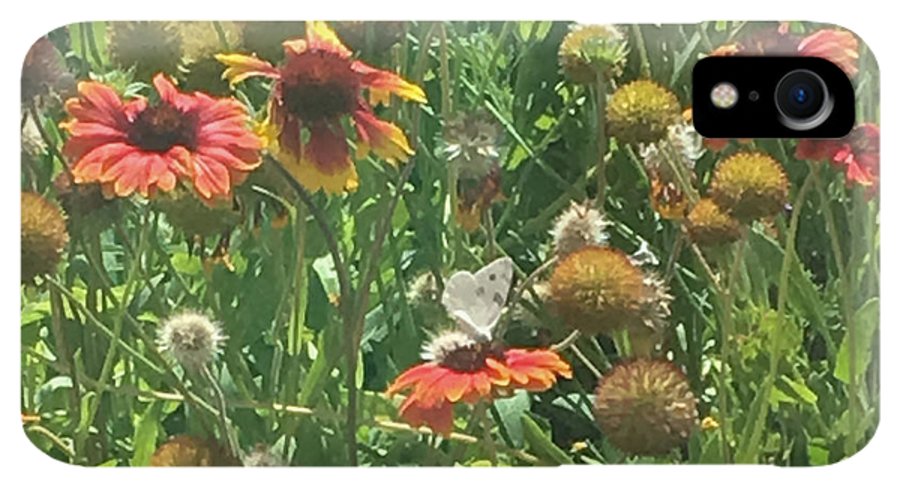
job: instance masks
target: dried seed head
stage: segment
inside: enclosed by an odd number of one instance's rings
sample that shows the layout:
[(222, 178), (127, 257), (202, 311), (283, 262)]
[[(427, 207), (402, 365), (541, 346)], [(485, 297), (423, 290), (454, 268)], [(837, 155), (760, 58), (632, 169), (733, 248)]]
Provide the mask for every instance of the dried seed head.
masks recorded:
[(214, 361), (221, 350), (226, 337), (223, 333), (219, 324), (203, 314), (187, 311), (175, 315), (165, 320), (159, 328), (158, 341), (161, 351), (167, 351), (186, 369), (198, 370)]
[(69, 240), (65, 218), (58, 205), (33, 192), (21, 192), (21, 283), (31, 283), (38, 276), (54, 271), (61, 258), (63, 251)]
[(591, 207), (573, 202), (556, 220), (551, 232), (556, 253), (560, 257), (564, 257), (588, 245), (605, 245), (608, 238), (605, 230), (609, 223), (600, 211)]
[(559, 61), (567, 77), (575, 83), (587, 85), (596, 83), (598, 77), (612, 78), (620, 75), (628, 53), (627, 39), (618, 28), (612, 25), (574, 25), (562, 42), (559, 49)]
[(739, 152), (718, 163), (710, 187), (710, 196), (718, 206), (739, 220), (746, 222), (773, 215), (782, 210), (787, 202), (789, 182), (780, 163), (767, 154), (759, 152)]
[(601, 430), (611, 443), (624, 452), (635, 455), (665, 455), (686, 441), (697, 425), (697, 403), (687, 379), (680, 369), (669, 361), (638, 359), (620, 363), (599, 382), (595, 403), (595, 416)]
[(697, 202), (687, 217), (687, 231), (693, 241), (701, 246), (714, 246), (727, 244), (736, 241), (740, 236), (740, 223), (735, 219), (720, 209), (712, 200), (707, 198)]

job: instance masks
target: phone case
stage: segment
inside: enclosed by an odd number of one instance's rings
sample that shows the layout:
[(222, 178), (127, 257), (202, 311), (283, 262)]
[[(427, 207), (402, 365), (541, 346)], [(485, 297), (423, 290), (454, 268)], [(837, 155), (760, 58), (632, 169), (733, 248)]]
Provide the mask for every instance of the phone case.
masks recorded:
[[(705, 22), (697, 24), (585, 25), (572, 22), (119, 22), (76, 23), (53, 31), (32, 45), (22, 70), (21, 285), (21, 409), (24, 432), (36, 447), (54, 459), (89, 466), (201, 466), (683, 464), (827, 465), (853, 455), (867, 444), (878, 424), (879, 201), (879, 77), (874, 56), (856, 35), (840, 27), (807, 22)], [(705, 139), (692, 128), (691, 66), (705, 56), (816, 56), (836, 63), (856, 89), (857, 125), (842, 139)]]

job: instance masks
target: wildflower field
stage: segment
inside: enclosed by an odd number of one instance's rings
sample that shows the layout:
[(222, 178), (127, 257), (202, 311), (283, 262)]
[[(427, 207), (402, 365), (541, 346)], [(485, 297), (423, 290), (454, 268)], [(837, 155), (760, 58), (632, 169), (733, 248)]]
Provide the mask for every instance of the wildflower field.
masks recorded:
[[(21, 407), (23, 428), (35, 446), (57, 460), (89, 466), (541, 465), (651, 463), (739, 463), (822, 466), (852, 456), (868, 442), (878, 425), (878, 273), (879, 83), (876, 62), (862, 41), (839, 27), (815, 24), (719, 22), (683, 25), (586, 25), (564, 22), (134, 22), (73, 23), (37, 40), (25, 58), (22, 75), (21, 272)], [(852, 79), (857, 95), (857, 126), (842, 140), (710, 140), (695, 133), (691, 121), (691, 68), (701, 57), (733, 55), (818, 56), (836, 63)]]

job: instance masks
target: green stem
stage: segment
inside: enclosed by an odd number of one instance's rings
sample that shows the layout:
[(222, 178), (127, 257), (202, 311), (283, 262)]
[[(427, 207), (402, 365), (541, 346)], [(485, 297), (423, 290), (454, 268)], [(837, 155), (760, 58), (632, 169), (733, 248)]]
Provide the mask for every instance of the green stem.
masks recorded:
[(602, 211), (604, 208), (607, 183), (605, 166), (608, 141), (605, 132), (606, 92), (607, 92), (605, 76), (598, 73), (594, 90), (596, 121), (597, 154), (596, 171), (597, 186), (596, 201), (596, 207)]
[(848, 431), (846, 453), (854, 453), (856, 441), (855, 431), (860, 417), (859, 409), (856, 364), (856, 337), (853, 325), (851, 298), (851, 279), (847, 272), (846, 264), (841, 246), (835, 217), (825, 188), (818, 171), (819, 162), (810, 162), (809, 166), (811, 175), (814, 179), (819, 199), (819, 205), (825, 219), (826, 228), (838, 273), (840, 284), (839, 290), (842, 321), (845, 326), (848, 340), (849, 366), (848, 393)]
[(779, 279), (777, 302), (777, 324), (770, 341), (770, 355), (769, 369), (751, 408), (741, 438), (742, 442), (735, 458), (736, 463), (753, 463), (758, 457), (761, 440), (766, 421), (768, 404), (778, 371), (778, 367), (782, 356), (782, 346), (786, 309), (790, 272), (796, 254), (794, 250), (800, 218), (807, 194), (814, 182), (815, 169), (806, 178), (799, 191), (795, 200), (788, 230)]
[(483, 403), (480, 403), (475, 406), (476, 416), (482, 429), (482, 439), (490, 460), (493, 466), (497, 466), (498, 464), (496, 445), (492, 433), (492, 423), (489, 416), (487, 414), (487, 405)]
[[(106, 386), (111, 378), (112, 370), (123, 328), (124, 320), (127, 313), (127, 308), (131, 301), (131, 297), (137, 285), (137, 279), (140, 275), (140, 263), (149, 243), (149, 231), (151, 227), (149, 221), (150, 209), (148, 205), (145, 210), (138, 250), (133, 260), (127, 276), (121, 302), (113, 324), (112, 338), (102, 365), (98, 382), (101, 387)], [(104, 389), (98, 387), (95, 397), (89, 401), (87, 415), (82, 417), (76, 435), (76, 453), (84, 453), (85, 445), (89, 431), (97, 414), (102, 397)]]
[(640, 60), (640, 68), (641, 76), (648, 79), (652, 78), (651, 67), (647, 50), (643, 35), (640, 26), (637, 24), (632, 24), (631, 28), (639, 54)]
[(218, 382), (209, 369), (205, 364), (200, 371), (203, 377), (209, 385), (213, 392), (215, 400), (218, 406), (218, 413), (217, 420), (222, 431), (221, 436), (225, 438), (227, 443), (228, 448), (235, 459), (240, 459), (240, 448), (234, 432), (231, 428), (227, 412), (227, 405), (224, 394)]

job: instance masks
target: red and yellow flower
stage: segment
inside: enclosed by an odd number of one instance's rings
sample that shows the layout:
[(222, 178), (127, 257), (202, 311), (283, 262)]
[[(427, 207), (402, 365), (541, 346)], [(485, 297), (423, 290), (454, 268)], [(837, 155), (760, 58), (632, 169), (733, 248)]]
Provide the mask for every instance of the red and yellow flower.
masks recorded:
[(451, 346), (437, 348), (440, 352), (434, 355), (434, 360), (414, 366), (401, 374), (388, 389), (386, 394), (390, 396), (403, 392), (410, 392), (400, 407), (399, 414), (405, 421), (414, 426), (426, 425), (439, 434), (449, 434), (453, 427), (453, 404), (460, 402), (473, 404), (509, 394), (514, 390), (543, 391), (552, 387), (556, 382), (557, 376), (572, 378), (571, 367), (556, 353), (550, 350), (505, 349), (469, 340), (461, 333), (444, 334), (443, 341)]
[(722, 45), (710, 52), (709, 56), (751, 55), (817, 57), (826, 59), (837, 65), (850, 77), (854, 77), (858, 74), (859, 42), (854, 34), (846, 30), (830, 28), (817, 30), (803, 37), (792, 34), (783, 22), (776, 28), (764, 28), (742, 38), (739, 42)]
[(321, 189), (331, 193), (354, 190), (358, 185), (356, 170), (350, 155), (344, 123), (349, 118), (355, 129), (356, 158), (364, 158), (370, 151), (390, 162), (405, 161), (414, 153), (401, 129), (391, 123), (379, 119), (363, 96), (363, 90), (367, 90), (371, 100), (385, 101), (391, 93), (403, 98), (422, 103), (426, 101), (424, 91), (393, 73), (377, 69), (352, 58), (352, 52), (343, 45), (335, 33), (323, 22), (308, 22), (305, 39), (294, 39), (283, 42), (285, 60), (277, 66), (253, 56), (238, 54), (223, 54), (216, 57), (228, 67), (223, 75), (233, 84), (251, 77), (262, 77), (274, 80), (268, 110), (268, 117), (262, 128), (269, 150), (305, 188), (315, 191)]
[(848, 185), (855, 183), (865, 187), (874, 187), (878, 181), (880, 161), (880, 129), (878, 125), (871, 123), (864, 123), (854, 128), (846, 138), (835, 140), (817, 140), (805, 139), (798, 142), (795, 152), (795, 157), (800, 160), (829, 161), (844, 170)]
[(128, 197), (136, 191), (145, 196), (152, 196), (157, 190), (172, 191), (179, 180), (188, 180), (201, 198), (208, 202), (230, 195), (232, 188), (240, 183), (260, 162), (261, 140), (247, 127), (248, 115), (242, 104), (232, 98), (214, 98), (201, 92), (187, 93), (179, 91), (165, 74), (157, 74), (152, 81), (160, 100), (154, 104), (141, 96), (124, 102), (112, 87), (96, 82), (81, 82), (78, 87), (78, 96), (67, 101), (66, 110), (71, 118), (61, 125), (71, 134), (62, 151), (72, 163), (72, 174), (76, 184), (99, 182), (106, 196)]

